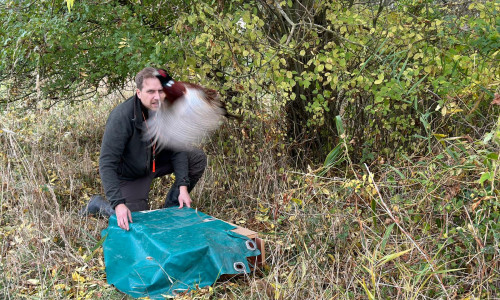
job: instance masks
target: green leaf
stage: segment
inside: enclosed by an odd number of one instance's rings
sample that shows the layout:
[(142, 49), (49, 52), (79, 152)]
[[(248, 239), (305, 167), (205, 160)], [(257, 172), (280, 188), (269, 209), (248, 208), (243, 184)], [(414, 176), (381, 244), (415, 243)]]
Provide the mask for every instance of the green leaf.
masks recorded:
[(339, 163), (338, 158), (343, 152), (342, 144), (338, 143), (336, 147), (334, 147), (327, 156), (326, 158), (323, 166), (326, 167), (330, 167)]
[(429, 75), (427, 74), (423, 77), (417, 82), (412, 86), (406, 94), (409, 95), (413, 90), (414, 89)]
[(487, 156), (487, 158), (494, 160), (498, 160), (499, 158), (499, 154), (497, 153), (491, 152), (493, 153), (489, 153)]
[(338, 134), (341, 137), (341, 139), (345, 132), (341, 117), (339, 116), (341, 115), (337, 115), (335, 118), (336, 126)]
[(97, 244), (91, 249), (91, 254), (87, 257), (85, 258), (84, 262), (87, 263), (93, 256), (98, 248), (102, 245), (106, 238), (107, 238), (108, 234), (105, 235), (105, 236), (101, 238)]
[(395, 225), (395, 223), (391, 223), (387, 228), (385, 232), (381, 243), (380, 250), (382, 252), (384, 252), (386, 245), (386, 244), (391, 233)]
[(393, 260), (407, 253), (413, 249), (408, 249), (400, 252), (399, 252), (384, 256), (380, 261), (378, 264), (378, 266), (381, 266), (388, 262)]
[(478, 182), (481, 184), (483, 184), (486, 180), (490, 180), (491, 182), (492, 176), (491, 172), (486, 172), (482, 174)]
[(388, 165), (391, 169), (395, 171), (403, 180), (406, 179), (406, 176), (400, 171), (391, 165)]
[(494, 132), (490, 132), (488, 133), (487, 133), (483, 139), (483, 143), (487, 144), (492, 138), (494, 134), (492, 133)]

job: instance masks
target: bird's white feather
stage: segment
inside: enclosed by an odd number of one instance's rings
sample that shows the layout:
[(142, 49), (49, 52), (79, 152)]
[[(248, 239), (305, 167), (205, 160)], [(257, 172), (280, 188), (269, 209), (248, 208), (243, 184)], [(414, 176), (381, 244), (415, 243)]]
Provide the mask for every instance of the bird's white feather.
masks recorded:
[(188, 150), (198, 145), (215, 130), (220, 126), (224, 112), (217, 102), (209, 103), (204, 99), (205, 95), (201, 90), (192, 88), (187, 88), (184, 96), (178, 99), (171, 105), (162, 104), (156, 113), (151, 116), (147, 121), (146, 138), (156, 143), (158, 148), (167, 148), (177, 150)]

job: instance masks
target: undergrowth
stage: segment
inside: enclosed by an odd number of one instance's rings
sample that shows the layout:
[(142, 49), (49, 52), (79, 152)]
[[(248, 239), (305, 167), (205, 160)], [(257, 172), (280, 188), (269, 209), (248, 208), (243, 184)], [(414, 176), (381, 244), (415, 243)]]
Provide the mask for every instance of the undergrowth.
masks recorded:
[[(298, 170), (287, 154), (287, 142), (279, 128), (281, 115), (261, 111), (258, 118), (237, 123), (227, 122), (205, 146), (210, 165), (192, 195), (195, 207), (208, 214), (257, 231), (266, 243), (266, 260), (264, 265), (251, 274), (226, 280), (179, 297), (189, 299), (416, 299), (440, 298), (461, 299), (496, 299), (500, 298), (498, 164), (499, 124), (480, 140), (461, 138), (436, 139), (430, 144), (431, 152), (425, 156), (402, 155), (390, 163), (378, 160), (370, 165), (352, 163), (347, 152), (342, 152), (343, 164), (312, 165), (306, 170)], [(0, 299), (92, 299), (96, 298), (117, 299), (128, 298), (106, 283), (102, 250), (99, 246), (100, 231), (107, 226), (107, 220), (93, 217), (80, 218), (77, 212), (93, 194), (102, 194), (98, 171), (99, 147), (106, 119), (110, 110), (120, 99), (58, 105), (50, 109), (20, 113), (14, 105), (0, 114), (1, 183), (0, 228), (1, 245), (0, 278)], [(150, 196), (153, 209), (159, 207), (173, 178), (155, 180)]]

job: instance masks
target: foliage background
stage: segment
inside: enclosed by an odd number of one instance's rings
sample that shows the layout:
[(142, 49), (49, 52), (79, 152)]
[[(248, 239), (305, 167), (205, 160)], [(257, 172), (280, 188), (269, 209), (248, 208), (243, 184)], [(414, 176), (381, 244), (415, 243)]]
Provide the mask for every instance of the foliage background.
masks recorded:
[[(106, 226), (104, 219), (80, 219), (75, 212), (93, 193), (101, 193), (97, 164), (104, 123), (110, 109), (132, 93), (130, 79), (146, 65), (165, 66), (177, 78), (200, 83), (220, 90), (231, 111), (244, 117), (241, 123), (226, 123), (205, 146), (211, 163), (195, 194), (201, 211), (260, 231), (268, 242), (268, 264), (252, 276), (223, 282), (185, 297), (324, 298), (499, 298), (498, 244), (499, 67), (499, 4), (495, 1), (293, 1), (72, 1), (1, 1), (0, 59), (0, 142), (2, 146), (1, 295), (8, 299), (30, 296), (44, 298), (120, 296), (106, 284), (99, 244), (99, 231)], [(171, 179), (157, 181), (150, 195), (153, 206), (158, 206)]]

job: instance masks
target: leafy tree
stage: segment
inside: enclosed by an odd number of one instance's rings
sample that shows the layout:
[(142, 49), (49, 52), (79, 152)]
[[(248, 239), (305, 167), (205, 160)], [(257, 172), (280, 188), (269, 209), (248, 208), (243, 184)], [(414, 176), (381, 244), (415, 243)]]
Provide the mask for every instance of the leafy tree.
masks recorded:
[[(8, 90), (0, 100), (4, 103), (19, 100), (28, 100), (28, 104), (45, 99), (49, 105), (62, 100), (85, 100), (95, 95), (99, 86), (104, 85), (110, 91), (122, 88), (124, 83), (146, 64), (160, 65), (176, 57), (176, 48), (166, 48), (159, 52), (158, 44), (169, 34), (175, 14), (180, 8), (184, 9), (187, 4), (182, 1), (169, 1), (168, 5), (147, 0), (144, 6), (128, 1), (76, 1), (72, 10), (68, 11), (65, 4), (61, 2), (43, 1), (15, 1), (3, 2), (0, 14), (3, 25), (1, 30), (0, 41), (4, 47), (0, 51), (0, 80)], [(156, 4), (160, 5), (158, 10), (153, 10)]]
[[(495, 1), (463, 2), (419, 0), (391, 1), (281, 1), (135, 1), (75, 1), (70, 13), (63, 2), (18, 0), (2, 2), (0, 43), (5, 46), (0, 50), (0, 80), (4, 90), (2, 103), (19, 100), (32, 104), (42, 99), (48, 105), (61, 100), (83, 100), (95, 95), (99, 86), (104, 84), (108, 91), (118, 90), (144, 65), (165, 65), (177, 78), (195, 80), (219, 89), (233, 110), (246, 116), (245, 126), (251, 137), (289, 143), (292, 156), (305, 160), (319, 161), (340, 142), (344, 143), (355, 161), (369, 161), (379, 157), (393, 157), (396, 153), (409, 151), (430, 151), (430, 140), (437, 137), (472, 135), (479, 136), (489, 127), (477, 128), (474, 124), (494, 124), (494, 116), (499, 110), (489, 105), (498, 87), (499, 24), (498, 5)], [(266, 132), (266, 122), (276, 122), (280, 119), (284, 121), (273, 134)], [(345, 136), (339, 137), (335, 116), (339, 116), (346, 127)]]
[[(375, 2), (360, 5), (353, 2), (311, 1), (266, 1), (244, 2), (232, 1), (232, 13), (215, 13), (211, 7), (203, 4), (196, 6), (197, 14), (185, 16), (196, 34), (191, 49), (195, 56), (194, 62), (207, 66), (196, 69), (198, 74), (205, 75), (216, 69), (224, 71), (220, 81), (228, 90), (238, 81), (253, 101), (242, 99), (240, 104), (251, 113), (251, 105), (262, 102), (263, 94), (270, 93), (274, 111), (284, 110), (287, 123), (285, 132), (295, 141), (294, 154), (312, 154), (320, 159), (339, 142), (334, 117), (339, 114), (347, 125), (347, 139), (357, 161), (372, 160), (378, 155), (391, 157), (399, 151), (426, 151), (429, 139), (436, 135), (480, 135), (485, 132), (475, 131), (474, 124), (494, 124), (494, 118), (487, 113), (498, 79), (498, 33), (494, 29), (496, 9), (495, 3), (487, 1), (458, 9), (451, 3), (427, 1)], [(477, 40), (483, 40), (486, 35), (485, 47), (478, 47)], [(245, 24), (243, 29), (233, 28), (239, 24)], [(189, 37), (182, 35), (189, 43)]]

